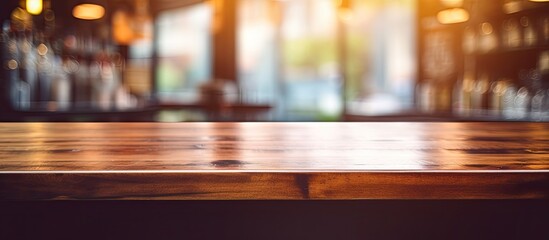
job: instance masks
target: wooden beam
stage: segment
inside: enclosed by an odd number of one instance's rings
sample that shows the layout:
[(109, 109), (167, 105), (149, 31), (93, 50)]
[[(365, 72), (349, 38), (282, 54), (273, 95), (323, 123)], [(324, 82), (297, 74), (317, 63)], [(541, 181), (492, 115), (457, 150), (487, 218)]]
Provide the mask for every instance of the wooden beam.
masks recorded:
[(214, 79), (224, 79), (234, 81), (238, 80), (237, 79), (237, 18), (238, 0), (213, 0), (214, 5), (213, 28), (212, 38), (213, 46), (213, 75)]

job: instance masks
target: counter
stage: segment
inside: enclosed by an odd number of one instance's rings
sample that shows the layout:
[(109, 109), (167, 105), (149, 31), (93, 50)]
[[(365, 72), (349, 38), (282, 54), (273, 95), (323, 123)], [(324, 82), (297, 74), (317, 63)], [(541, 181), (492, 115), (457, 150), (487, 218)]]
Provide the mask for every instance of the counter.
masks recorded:
[(549, 123), (409, 123), (394, 123), (0, 123), (0, 200), (107, 200), (285, 200), (430, 199), (549, 199)]

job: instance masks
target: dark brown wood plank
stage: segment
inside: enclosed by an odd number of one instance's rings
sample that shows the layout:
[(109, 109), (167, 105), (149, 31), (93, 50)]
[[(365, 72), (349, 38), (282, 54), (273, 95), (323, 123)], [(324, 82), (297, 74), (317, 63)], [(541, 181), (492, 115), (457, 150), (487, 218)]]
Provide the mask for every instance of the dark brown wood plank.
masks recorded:
[(544, 123), (1, 123), (0, 128), (0, 199), (279, 199), (480, 199), (547, 198), (549, 191), (549, 123)]
[(83, 173), (66, 173), (38, 174), (34, 173), (20, 174), (0, 174), (0, 199), (15, 200), (49, 200), (70, 199), (75, 200), (82, 199), (101, 200), (105, 199), (126, 200), (141, 200), (145, 199), (166, 200), (179, 200), (250, 199), (258, 200), (265, 199), (298, 199), (303, 198), (292, 174), (244, 173), (220, 173), (214, 172), (200, 173), (194, 172), (180, 173), (122, 172), (100, 173)]
[(343, 172), (320, 172), (298, 173), (266, 172), (114, 172), (92, 173), (75, 172), (71, 173), (16, 173), (0, 174), (0, 200), (102, 200), (106, 199), (123, 200), (214, 200), (222, 199), (229, 200), (308, 200), (313, 199), (322, 200), (377, 199), (549, 199), (549, 174), (518, 172)]

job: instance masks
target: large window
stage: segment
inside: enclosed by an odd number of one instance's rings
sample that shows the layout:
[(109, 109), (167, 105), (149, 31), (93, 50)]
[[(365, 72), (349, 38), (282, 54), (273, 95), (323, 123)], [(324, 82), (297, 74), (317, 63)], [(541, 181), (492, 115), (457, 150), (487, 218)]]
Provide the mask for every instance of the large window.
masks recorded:
[(337, 4), (341, 1), (325, 0), (303, 0), (281, 1), (259, 0), (240, 0), (239, 25), (238, 65), (240, 86), (252, 101), (273, 103), (280, 110), (282, 120), (336, 120), (342, 113), (346, 101), (347, 111), (352, 114), (369, 115), (398, 113), (410, 109), (413, 103), (413, 88), (415, 81), (416, 43), (415, 38), (416, 0), (395, 0), (391, 1), (351, 0), (349, 5), (343, 7)]
[(250, 0), (240, 0), (238, 12), (238, 43), (237, 47), (238, 53), (238, 78), (242, 102), (249, 104), (269, 104), (278, 105), (280, 88), (278, 82), (279, 78), (278, 55), (280, 48), (276, 38), (276, 27), (275, 23), (278, 13), (278, 3), (274, 1)]
[(277, 118), (281, 120), (308, 120), (328, 117), (333, 119), (341, 113), (341, 103), (340, 86), (337, 71), (336, 34), (336, 9), (332, 0), (304, 0), (282, 1), (256, 0), (241, 0), (239, 10), (238, 35), (239, 81), (244, 94), (243, 98), (249, 103), (269, 103), (274, 105), (278, 113)]
[(281, 24), (282, 46), (282, 67), (286, 104), (288, 110), (295, 118), (308, 118), (332, 120), (338, 117), (341, 113), (342, 105), (341, 88), (341, 81), (338, 68), (337, 21), (337, 6), (333, 0), (296, 0), (283, 2), (283, 15)]
[[(345, 108), (351, 114), (369, 115), (398, 113), (411, 108), (413, 101), (413, 88), (415, 81), (415, 40), (416, 0), (394, 0), (390, 1), (374, 0), (349, 0), (349, 5), (341, 6), (335, 0), (299, 0), (285, 1), (263, 0), (239, 0), (237, 11), (237, 78), (241, 102), (249, 104), (272, 104), (279, 114), (275, 120), (337, 120)], [(159, 61), (156, 72), (157, 93), (161, 101), (196, 101), (198, 97), (198, 86), (211, 78), (212, 4), (202, 3), (161, 13), (156, 24)]]
[(211, 78), (211, 37), (210, 33), (212, 17), (211, 5), (205, 3), (201, 3), (179, 9), (170, 10), (161, 13), (158, 18), (156, 23), (157, 31), (158, 65), (156, 71), (157, 97), (164, 102), (168, 101), (173, 102), (194, 102), (199, 98), (198, 86)]
[(392, 114), (410, 110), (413, 104), (413, 96), (416, 73), (416, 17), (416, 0), (394, 0), (390, 1), (352, 0), (352, 7), (345, 18), (346, 34), (347, 65), (345, 69), (347, 74), (347, 87), (346, 92), (348, 101), (348, 111), (352, 114), (369, 115)]

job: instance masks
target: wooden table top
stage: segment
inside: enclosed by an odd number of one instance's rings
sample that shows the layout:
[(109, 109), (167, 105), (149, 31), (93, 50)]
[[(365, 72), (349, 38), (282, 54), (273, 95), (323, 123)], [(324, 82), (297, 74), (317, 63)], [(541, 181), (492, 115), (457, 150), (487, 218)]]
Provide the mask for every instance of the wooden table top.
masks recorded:
[(86, 199), (267, 199), (273, 200), (292, 199), (524, 199), (549, 198), (549, 123), (0, 123), (0, 200)]

